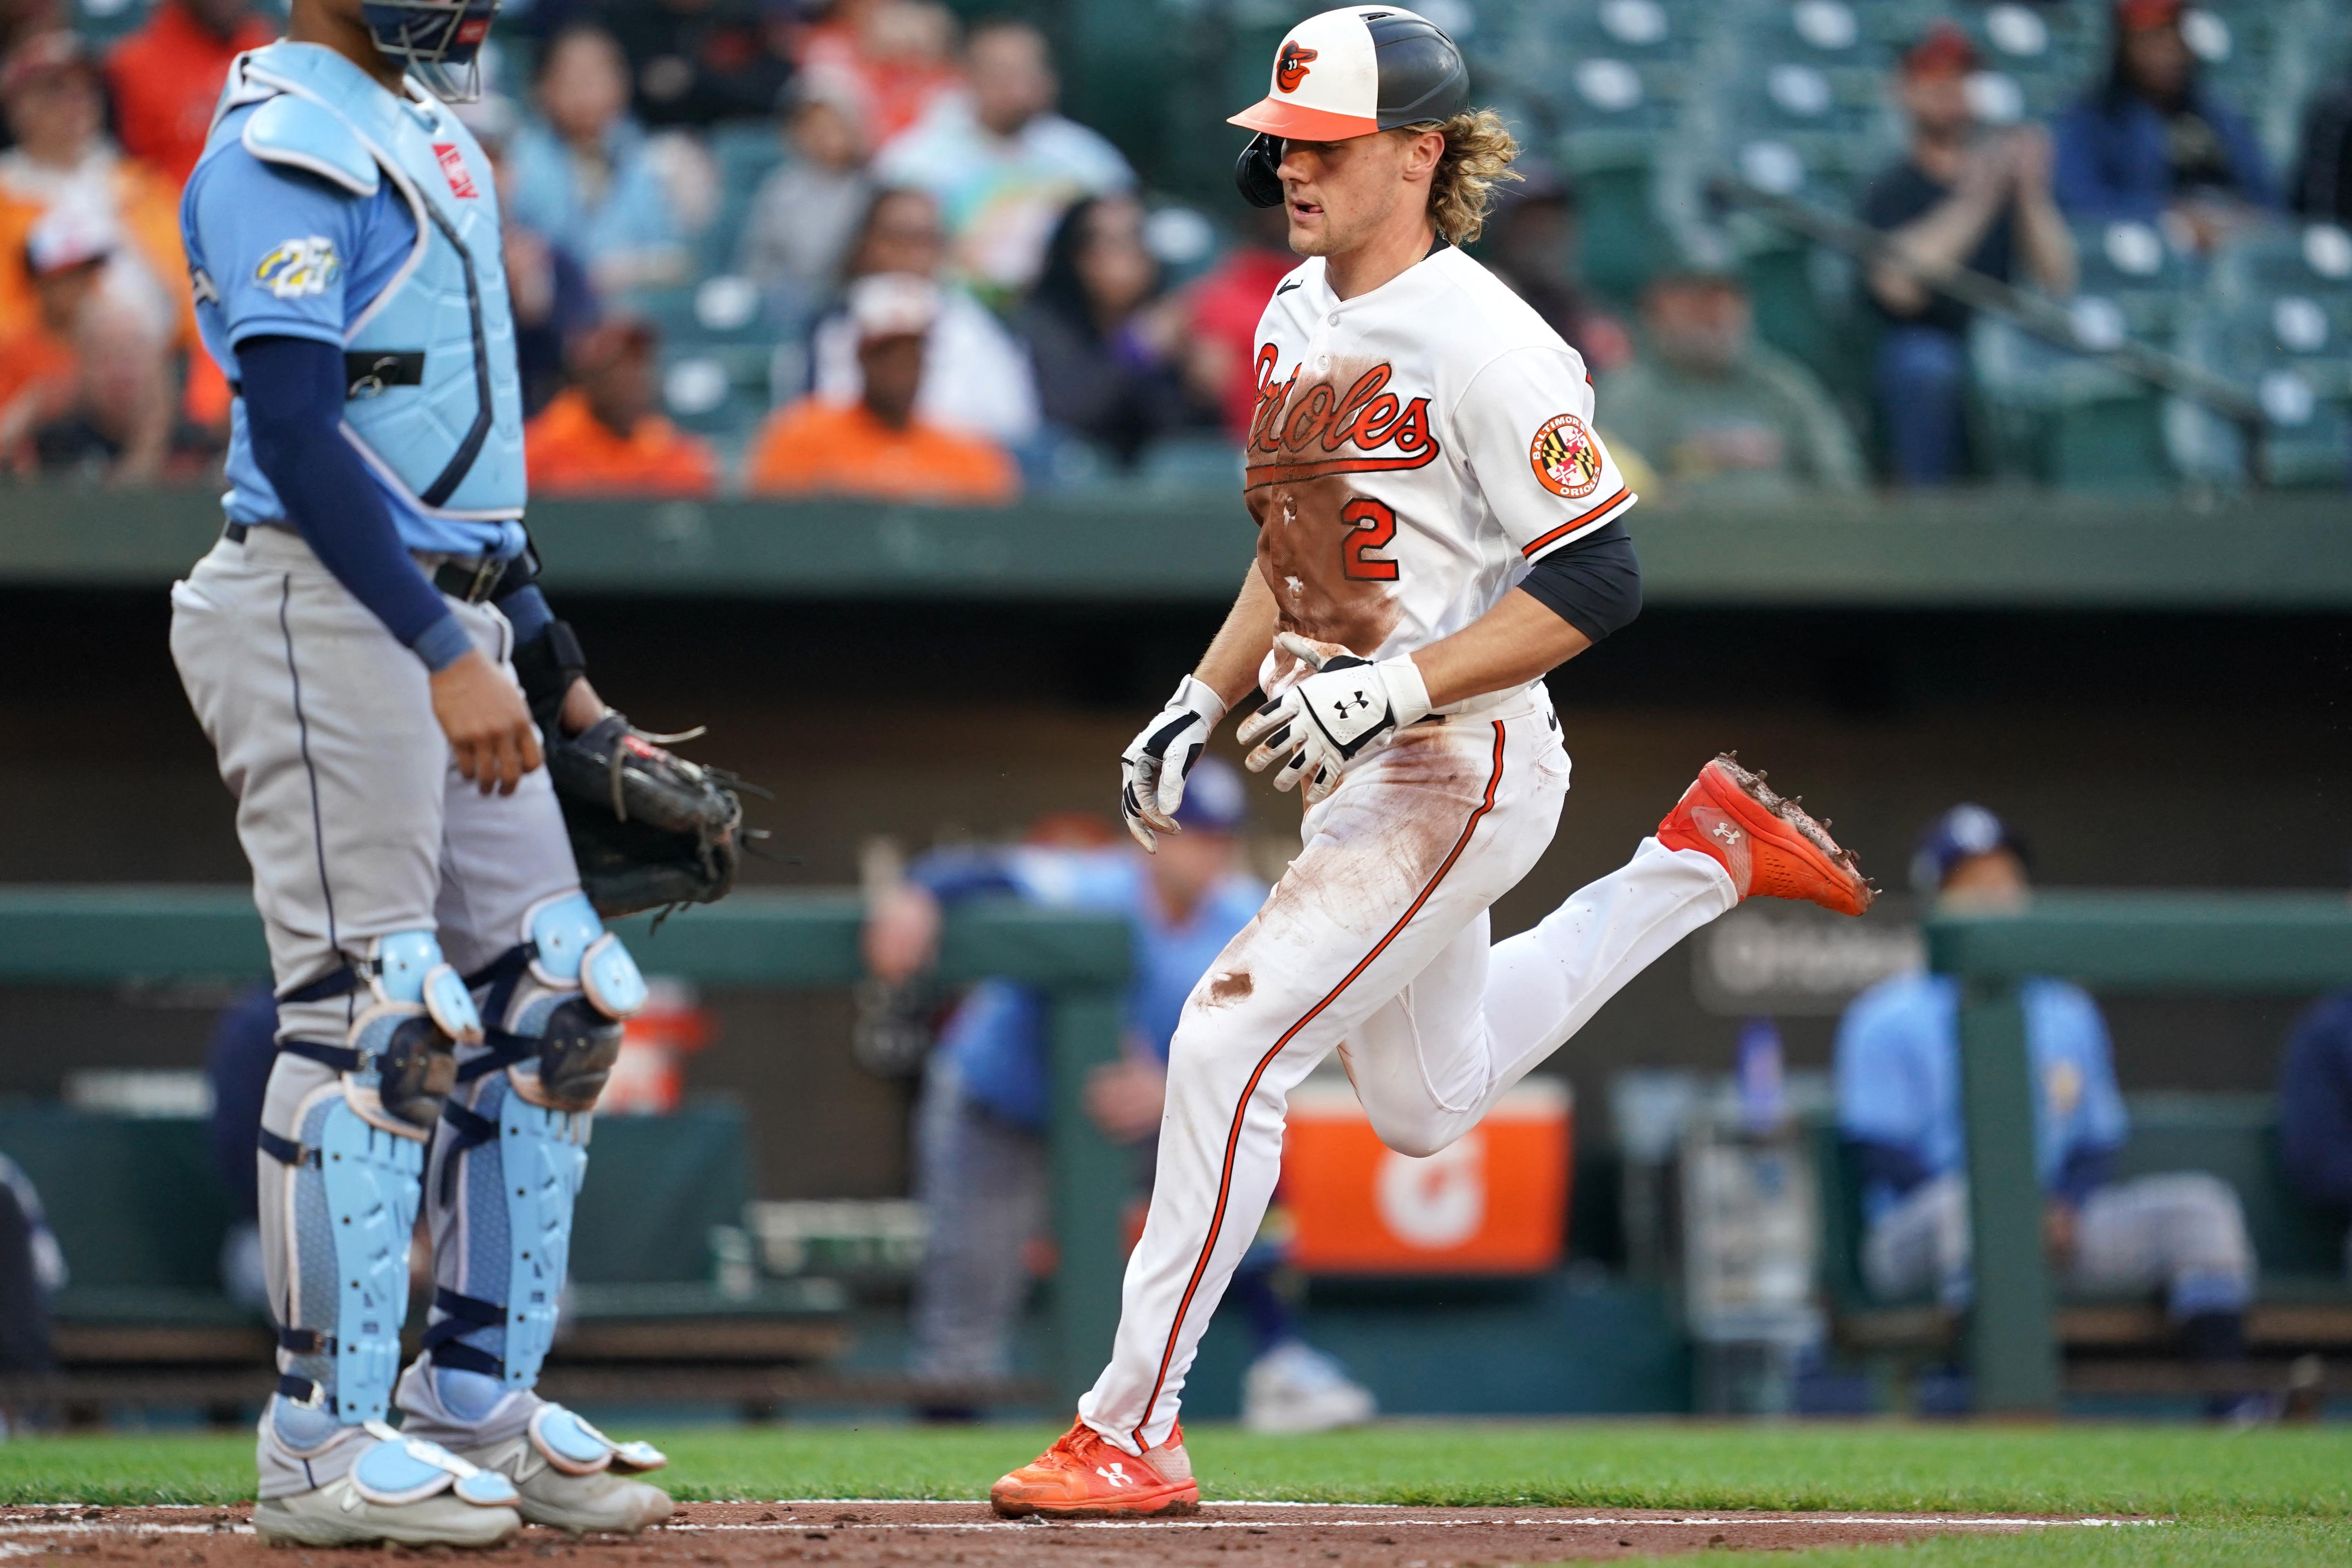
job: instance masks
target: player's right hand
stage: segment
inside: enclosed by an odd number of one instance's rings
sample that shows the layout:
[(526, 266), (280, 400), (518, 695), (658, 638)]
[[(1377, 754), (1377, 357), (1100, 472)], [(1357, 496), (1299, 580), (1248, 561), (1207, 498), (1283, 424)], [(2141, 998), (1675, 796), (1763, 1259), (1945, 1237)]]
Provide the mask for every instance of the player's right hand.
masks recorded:
[(1121, 755), (1121, 816), (1131, 835), (1147, 852), (1156, 852), (1155, 830), (1174, 833), (1182, 831), (1172, 816), (1182, 798), (1185, 779), (1227, 706), (1207, 684), (1188, 674), (1160, 713), (1139, 734)]
[(519, 686), (478, 649), (471, 649), (429, 678), (434, 713), (452, 748), (454, 762), (461, 775), (475, 782), (483, 794), (511, 795), (523, 776), (542, 765), (538, 733)]

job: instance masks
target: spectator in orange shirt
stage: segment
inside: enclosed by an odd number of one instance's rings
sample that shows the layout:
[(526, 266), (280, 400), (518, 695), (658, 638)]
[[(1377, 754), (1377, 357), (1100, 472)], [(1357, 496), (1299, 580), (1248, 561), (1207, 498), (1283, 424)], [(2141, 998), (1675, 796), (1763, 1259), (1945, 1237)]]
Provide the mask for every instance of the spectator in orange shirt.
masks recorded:
[(12, 51), (0, 68), (0, 104), (16, 144), (0, 156), (0, 335), (20, 331), (35, 320), (39, 310), (22, 261), (29, 231), (41, 215), (61, 205), (76, 205), (103, 221), (128, 243), (114, 249), (100, 277), (104, 297), (143, 319), (157, 338), (194, 345), (194, 320), (178, 226), (177, 189), (142, 162), (123, 157), (104, 132), (104, 100), (97, 67), (79, 40), (69, 32), (57, 31), (33, 37)]
[(716, 489), (717, 461), (710, 444), (683, 432), (656, 412), (656, 338), (652, 326), (639, 320), (614, 320), (593, 328), (577, 339), (572, 356), (574, 385), (556, 397), (525, 428), (529, 487), (537, 494), (707, 496)]
[(161, 0), (144, 25), (114, 46), (105, 68), (114, 100), (119, 134), (125, 152), (155, 166), (177, 186), (184, 185), (201, 153), (231, 59), (238, 53), (268, 44), (278, 30), (254, 13), (247, 0)]
[(833, 0), (819, 22), (803, 31), (795, 51), (803, 75), (843, 83), (855, 92), (862, 107), (862, 130), (868, 145), (877, 145), (917, 123), (940, 97), (958, 89), (961, 79), (953, 59), (959, 26), (953, 13), (932, 0)]
[(914, 408), (929, 333), (941, 309), (940, 289), (929, 279), (903, 274), (882, 274), (858, 279), (849, 293), (848, 312), (857, 330), (863, 390), (857, 402), (835, 402), (813, 395), (772, 416), (753, 444), (746, 484), (755, 494), (845, 495), (948, 504), (1003, 504), (1018, 494), (1018, 470), (1006, 451), (987, 440), (942, 429), (916, 417)]
[(21, 329), (0, 336), (0, 467), (19, 474), (73, 468), (101, 471), (111, 483), (139, 483), (156, 478), (167, 456), (173, 426), (173, 405), (163, 345), (138, 318), (104, 295), (103, 274), (120, 240), (105, 217), (67, 204), (46, 213), (32, 226), (19, 261), (31, 282), (37, 314)]

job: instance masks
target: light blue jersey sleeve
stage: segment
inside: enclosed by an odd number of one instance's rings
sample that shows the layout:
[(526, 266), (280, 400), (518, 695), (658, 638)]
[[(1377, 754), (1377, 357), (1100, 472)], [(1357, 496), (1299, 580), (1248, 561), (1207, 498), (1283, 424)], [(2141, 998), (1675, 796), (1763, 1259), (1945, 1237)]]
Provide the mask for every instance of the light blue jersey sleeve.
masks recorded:
[(1886, 1144), (1914, 1152), (1931, 1171), (1935, 1168), (1934, 1132), (1938, 1110), (1934, 1079), (1932, 1021), (1923, 1016), (1936, 1001), (1916, 975), (1890, 978), (1866, 991), (1850, 1005), (1840, 1025), (1834, 1048), (1834, 1083), (1840, 1130), (1849, 1139)]
[(210, 279), (220, 351), (251, 336), (283, 335), (341, 344), (344, 338), (354, 258), (363, 255), (367, 217), (378, 198), (356, 196), (311, 175), (265, 163), (237, 148), (229, 148), (201, 164), (187, 194), (184, 210), (191, 260)]
[[(2030, 1025), (2048, 1037), (2036, 1042), (2036, 1054), (2044, 1060), (2041, 1113), (2051, 1122), (2055, 1146), (2047, 1156), (2054, 1170), (2077, 1152), (2114, 1149), (2126, 1140), (2129, 1121), (2115, 1072), (2111, 1041), (2095, 1001), (2078, 986), (2063, 981), (2036, 981), (2030, 1002)], [(2063, 1062), (2071, 1072), (2074, 1082), (2063, 1090), (2054, 1066)]]

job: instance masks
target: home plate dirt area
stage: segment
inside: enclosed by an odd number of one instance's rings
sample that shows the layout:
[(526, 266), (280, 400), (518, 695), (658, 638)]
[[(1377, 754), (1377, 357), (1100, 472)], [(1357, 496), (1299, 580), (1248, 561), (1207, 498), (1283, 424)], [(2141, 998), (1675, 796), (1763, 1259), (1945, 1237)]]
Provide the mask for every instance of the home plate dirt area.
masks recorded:
[(320, 1568), (368, 1555), (461, 1557), (490, 1565), (581, 1557), (603, 1566), (793, 1562), (1009, 1564), (1228, 1565), (1242, 1562), (1349, 1564), (1349, 1568), (1450, 1568), (1662, 1555), (1707, 1550), (1773, 1550), (1906, 1542), (1943, 1533), (2004, 1533), (2141, 1523), (2131, 1520), (1930, 1514), (1454, 1508), (1212, 1502), (1190, 1518), (1142, 1522), (1017, 1523), (996, 1520), (982, 1502), (803, 1501), (684, 1504), (669, 1523), (633, 1539), (526, 1530), (512, 1547), (480, 1554), (397, 1549), (374, 1553), (266, 1547), (251, 1531), (247, 1508), (43, 1506), (0, 1509), (0, 1560), (54, 1555), (157, 1568)]

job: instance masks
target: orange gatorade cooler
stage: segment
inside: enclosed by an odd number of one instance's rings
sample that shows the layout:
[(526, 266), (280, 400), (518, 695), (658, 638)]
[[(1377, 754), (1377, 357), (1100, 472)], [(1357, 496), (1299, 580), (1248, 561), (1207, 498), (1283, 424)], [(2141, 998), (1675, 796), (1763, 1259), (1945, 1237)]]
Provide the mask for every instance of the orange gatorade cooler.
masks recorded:
[(1519, 1274), (1543, 1271), (1557, 1265), (1563, 1250), (1570, 1173), (1572, 1095), (1564, 1081), (1549, 1078), (1528, 1079), (1507, 1093), (1481, 1125), (1433, 1157), (1412, 1158), (1391, 1152), (1380, 1142), (1344, 1077), (1317, 1075), (1291, 1093), (1281, 1188), (1296, 1226), (1290, 1260), (1307, 1272), (1370, 1274)]

